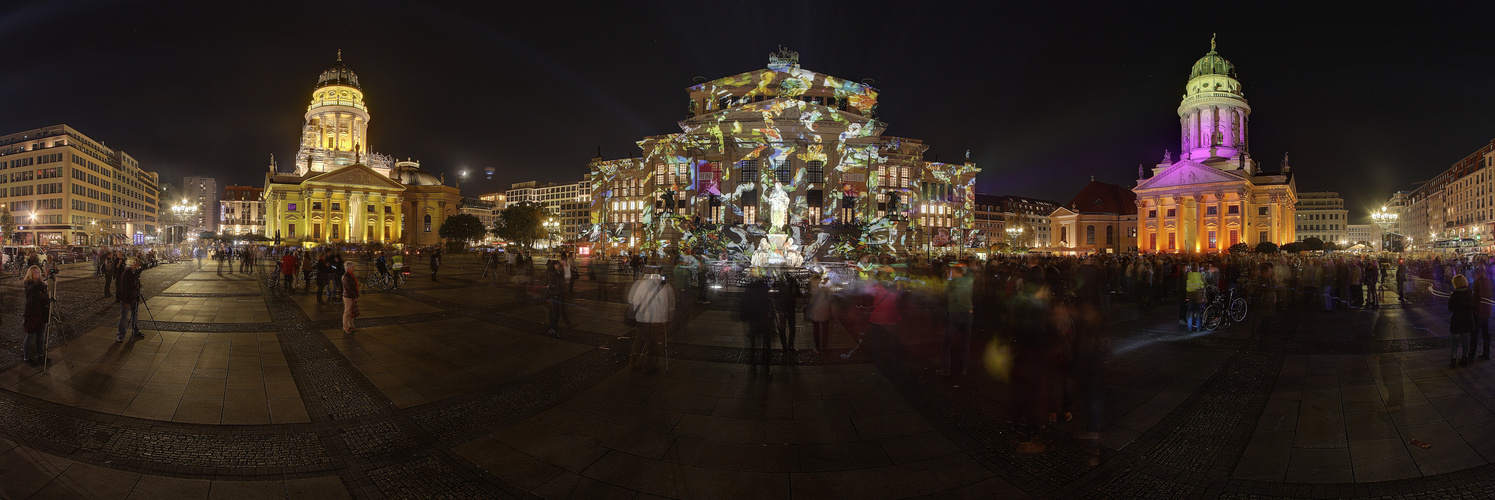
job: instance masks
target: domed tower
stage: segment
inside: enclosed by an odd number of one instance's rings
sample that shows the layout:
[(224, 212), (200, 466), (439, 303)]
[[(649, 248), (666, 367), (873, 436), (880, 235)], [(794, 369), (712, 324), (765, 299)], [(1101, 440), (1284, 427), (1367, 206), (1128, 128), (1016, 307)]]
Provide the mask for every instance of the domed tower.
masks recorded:
[(1233, 65), (1215, 51), (1215, 38), (1211, 38), (1211, 50), (1194, 64), (1178, 112), (1181, 119), (1181, 158), (1205, 164), (1223, 170), (1244, 169), (1249, 171), (1253, 169), (1248, 150), (1249, 136), (1247, 129), (1251, 109), (1247, 103)]
[(357, 75), (342, 63), (340, 50), (337, 61), (320, 75), (312, 92), (311, 101), (305, 114), (305, 123), (296, 162), (296, 171), (300, 176), (312, 172), (324, 172), (355, 163), (363, 163), (385, 174), (391, 166), (379, 155), (370, 155), (367, 140), (367, 129), (370, 118)]

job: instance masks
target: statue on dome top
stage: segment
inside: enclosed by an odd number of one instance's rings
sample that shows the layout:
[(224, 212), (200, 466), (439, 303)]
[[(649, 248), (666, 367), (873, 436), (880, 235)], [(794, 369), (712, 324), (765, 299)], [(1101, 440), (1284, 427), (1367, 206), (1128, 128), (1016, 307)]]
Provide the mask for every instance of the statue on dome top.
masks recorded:
[(1162, 162), (1164, 164), (1172, 164), (1172, 159), (1171, 150), (1166, 150), (1165, 148), (1165, 153)]

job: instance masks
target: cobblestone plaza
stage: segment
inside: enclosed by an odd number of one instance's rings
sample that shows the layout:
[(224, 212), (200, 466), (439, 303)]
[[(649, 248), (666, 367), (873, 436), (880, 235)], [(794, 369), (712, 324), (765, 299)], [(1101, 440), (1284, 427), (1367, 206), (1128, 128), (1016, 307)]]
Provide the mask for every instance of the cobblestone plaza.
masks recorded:
[[(1049, 451), (1020, 457), (1011, 444), (1005, 383), (979, 373), (949, 379), (935, 375), (942, 321), (912, 302), (892, 338), (869, 336), (859, 349), (837, 324), (829, 353), (813, 355), (806, 323), (795, 356), (776, 358), (771, 381), (750, 378), (743, 363), (743, 327), (735, 321), (735, 297), (720, 293), (711, 305), (690, 305), (670, 336), (669, 370), (646, 376), (626, 369), (630, 330), (622, 324), (621, 275), (611, 284), (577, 282), (571, 326), (558, 339), (545, 335), (545, 308), (485, 276), (477, 263), (458, 256), (433, 283), (418, 268), (407, 288), (366, 294), (356, 334), (339, 329), (340, 305), (318, 305), (311, 293), (266, 289), (261, 275), (219, 274), (211, 264), (173, 263), (144, 272), (148, 311), (141, 311), (145, 339), (113, 342), (117, 308), (102, 297), (91, 267), (64, 267), (57, 288), (67, 325), (53, 341), (49, 367), (21, 364), (19, 316), (4, 315), (0, 364), (0, 488), (9, 498), (496, 498), (721, 498), (1384, 497), (1459, 496), (1486, 492), (1495, 474), (1495, 390), (1486, 361), (1461, 370), (1446, 367), (1447, 321), (1437, 306), (1332, 313), (1297, 309), (1206, 334), (1182, 333), (1167, 306), (1144, 310), (1118, 296), (1111, 313), (1116, 354), (1104, 377), (1109, 389), (1096, 467), (1076, 422), (1056, 422), (1045, 431)], [(7, 311), (19, 310), (14, 278), (3, 284)]]

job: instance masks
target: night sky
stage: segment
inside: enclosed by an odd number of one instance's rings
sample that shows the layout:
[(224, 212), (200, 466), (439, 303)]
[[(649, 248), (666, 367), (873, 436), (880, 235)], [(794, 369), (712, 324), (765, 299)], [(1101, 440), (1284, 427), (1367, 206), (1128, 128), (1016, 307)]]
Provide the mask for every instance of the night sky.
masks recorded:
[[(713, 79), (762, 68), (780, 43), (800, 53), (803, 68), (855, 80), (874, 78), (888, 134), (921, 139), (932, 146), (928, 158), (959, 162), (967, 149), (982, 169), (978, 192), (1025, 195), (1067, 202), (1089, 178), (1132, 186), (1139, 163), (1152, 165), (1178, 146), (1178, 106), (1192, 63), (1208, 51), (1211, 33), (1218, 33), (1219, 53), (1235, 64), (1251, 107), (1251, 153), (1271, 171), (1288, 151), (1300, 191), (1339, 190), (1356, 219), (1397, 191), (1434, 175), (1495, 138), (1495, 32), (1488, 28), (1495, 2), (1348, 3), (1294, 2), (1283, 8), (1254, 8), (1261, 2), (1201, 2), (1115, 7), (1049, 7), (1062, 2), (978, 2), (987, 8), (959, 8), (956, 2), (732, 2), (652, 3), (484, 2), (482, 7), (426, 2), (112, 2), (57, 0), (0, 8), (0, 44), (8, 56), (0, 67), (0, 135), (63, 122), (132, 155), (176, 185), (184, 175), (208, 174), (225, 184), (262, 185), (269, 156), (291, 162), (314, 81), (342, 49), (345, 63), (359, 75), (371, 111), (370, 145), (375, 152), (421, 160), (424, 168), (452, 179), (462, 168), (474, 172), (463, 192), (471, 196), (525, 180), (578, 180), (599, 146), (606, 158), (625, 157), (640, 137), (677, 132), (686, 89), (696, 75)], [(481, 180), (482, 169), (496, 168), (492, 180)]]

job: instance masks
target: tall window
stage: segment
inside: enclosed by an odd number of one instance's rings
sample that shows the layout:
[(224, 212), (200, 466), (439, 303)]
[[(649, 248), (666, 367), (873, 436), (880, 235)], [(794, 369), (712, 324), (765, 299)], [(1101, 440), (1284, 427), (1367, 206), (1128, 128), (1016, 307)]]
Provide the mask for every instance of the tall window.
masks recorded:
[(322, 234), (321, 227), (321, 223), (314, 223), (313, 228), (312, 239), (320, 239)]
[(424, 232), (430, 232), (431, 230), (432, 219), (431, 215), (428, 214), (424, 216)]
[(1208, 231), (1208, 248), (1213, 249), (1217, 248), (1217, 238), (1216, 231), (1210, 230), (1212, 231)]
[(1157, 250), (1157, 234), (1152, 232), (1149, 236), (1148, 249), (1155, 251)]
[(806, 181), (814, 183), (820, 183), (824, 182), (823, 177), (823, 172), (824, 162), (820, 161), (811, 161), (806, 164), (807, 171), (806, 174)]
[(1169, 232), (1168, 235), (1168, 250), (1176, 250), (1176, 233)]
[(287, 238), (296, 238), (296, 224), (288, 224), (288, 231)]
[(1086, 229), (1086, 245), (1095, 245), (1095, 227), (1092, 225), (1088, 225)]
[(776, 180), (781, 183), (789, 183), (791, 180), (791, 172), (788, 158), (774, 161), (774, 172)]
[(1114, 245), (1114, 235), (1115, 227), (1107, 225), (1106, 228), (1106, 234), (1105, 243), (1108, 245)]
[(1268, 238), (1268, 232), (1266, 231), (1260, 231), (1259, 234), (1259, 242), (1265, 242), (1269, 241)]
[(1206, 215), (1213, 216), (1217, 215), (1218, 211), (1218, 206), (1207, 206), (1206, 209)]

